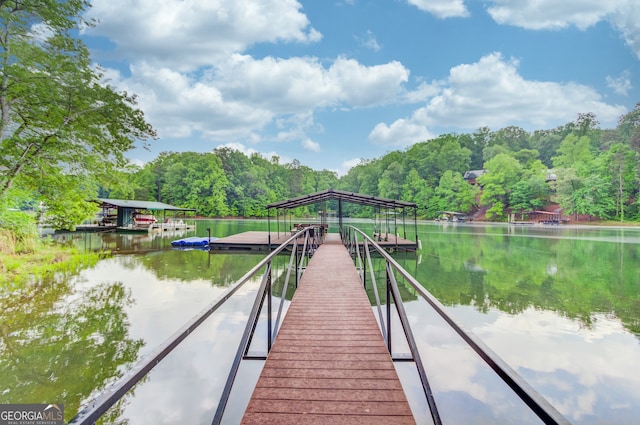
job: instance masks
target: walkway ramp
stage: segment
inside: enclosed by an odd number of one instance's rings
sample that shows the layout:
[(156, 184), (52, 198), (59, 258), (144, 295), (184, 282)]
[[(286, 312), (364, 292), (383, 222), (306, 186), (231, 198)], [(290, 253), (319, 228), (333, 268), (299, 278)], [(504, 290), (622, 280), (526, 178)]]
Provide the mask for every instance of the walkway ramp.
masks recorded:
[(242, 424), (415, 424), (410, 408), (355, 267), (346, 249), (333, 234), (329, 234), (312, 258), (302, 278), (256, 386), (243, 418)]

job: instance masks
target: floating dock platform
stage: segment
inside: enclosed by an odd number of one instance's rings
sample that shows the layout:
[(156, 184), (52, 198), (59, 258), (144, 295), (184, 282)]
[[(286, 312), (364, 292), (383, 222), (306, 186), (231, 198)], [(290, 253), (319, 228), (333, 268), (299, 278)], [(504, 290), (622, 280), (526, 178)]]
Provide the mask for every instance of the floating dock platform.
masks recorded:
[[(249, 231), (213, 240), (209, 245), (211, 251), (216, 251), (227, 250), (231, 251), (235, 250), (242, 251), (267, 251), (278, 246), (291, 237), (290, 232), (281, 232)], [(417, 242), (390, 235), (385, 238), (375, 238), (376, 242), (385, 249), (393, 249), (401, 251), (415, 251), (417, 248)]]

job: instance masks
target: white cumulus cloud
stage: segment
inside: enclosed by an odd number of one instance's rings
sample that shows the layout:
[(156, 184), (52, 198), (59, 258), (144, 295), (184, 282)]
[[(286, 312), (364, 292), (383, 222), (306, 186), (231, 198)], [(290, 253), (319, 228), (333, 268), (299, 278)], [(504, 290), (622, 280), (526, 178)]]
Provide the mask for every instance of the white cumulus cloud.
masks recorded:
[(311, 27), (306, 15), (301, 12), (302, 6), (295, 0), (190, 0), (186, 1), (164, 0), (93, 0), (87, 17), (95, 17), (100, 21), (96, 27), (84, 30), (87, 34), (105, 36), (116, 45), (118, 53), (128, 60), (141, 61), (183, 70), (193, 70), (201, 66), (213, 63), (218, 59), (235, 52), (240, 52), (257, 43), (282, 41), (307, 43), (321, 40), (321, 34)]
[(615, 124), (619, 116), (627, 111), (625, 107), (605, 103), (593, 88), (575, 83), (563, 83), (526, 80), (518, 72), (518, 60), (505, 60), (500, 53), (494, 53), (481, 58), (477, 63), (460, 65), (451, 69), (447, 83), (440, 94), (431, 98), (427, 104), (415, 112), (412, 118), (413, 122), (428, 126), (452, 126), (461, 128), (472, 129), (482, 126), (499, 127), (510, 125), (519, 125), (525, 127), (547, 127), (574, 120), (578, 113), (593, 112), (603, 124)]
[(617, 77), (607, 76), (606, 79), (607, 86), (611, 88), (615, 92), (621, 95), (626, 96), (632, 88), (632, 84), (630, 78), (630, 72), (627, 70)]
[(528, 130), (553, 127), (574, 120), (579, 113), (593, 112), (604, 126), (614, 126), (619, 116), (626, 112), (626, 107), (607, 104), (593, 88), (581, 84), (526, 80), (518, 72), (518, 61), (513, 59), (506, 60), (499, 52), (482, 57), (477, 63), (459, 65), (451, 69), (447, 80), (431, 86), (440, 88), (438, 93), (429, 98), (424, 106), (414, 111), (410, 118), (398, 119), (390, 125), (378, 123), (368, 137), (376, 144), (404, 146), (430, 138), (434, 128), (455, 128), (472, 130), (485, 126), (495, 128), (516, 125)]
[(486, 10), (497, 23), (516, 26), (534, 30), (556, 30), (574, 26), (579, 29), (585, 30), (601, 21), (607, 21), (620, 32), (628, 45), (640, 60), (640, 3), (636, 0), (535, 0), (492, 0), (492, 4)]
[(383, 123), (377, 124), (371, 132), (368, 138), (375, 144), (393, 146), (407, 146), (433, 138), (433, 134), (429, 132), (426, 126), (420, 124), (410, 120), (400, 119), (394, 122), (389, 126)]
[(530, 29), (560, 29), (573, 25), (583, 30), (597, 23), (616, 9), (616, 1), (588, 0), (539, 0), (535, 1), (525, 0), (493, 0), (493, 5), (486, 10), (497, 23), (512, 25)]
[[(277, 139), (281, 141), (302, 141), (308, 138), (306, 130), (313, 129), (321, 131), (314, 122), (314, 112), (328, 107), (363, 108), (392, 103), (405, 91), (403, 87), (409, 76), (409, 71), (398, 62), (370, 66), (366, 66), (353, 59), (339, 58), (326, 65), (314, 58), (298, 58), (282, 59), (270, 57), (258, 59), (246, 55), (234, 54), (213, 68), (204, 69), (200, 74), (185, 73), (174, 69), (154, 66), (144, 62), (130, 65), (128, 77), (110, 68), (106, 72), (111, 84), (122, 90), (138, 94), (140, 106), (161, 137), (182, 138), (199, 135), (209, 140), (221, 142), (234, 141), (252, 144), (261, 138), (257, 135), (270, 123), (278, 128)], [(307, 145), (308, 150), (314, 145)]]
[(309, 139), (306, 139), (302, 141), (302, 145), (304, 149), (315, 152), (320, 152), (321, 150), (320, 144)]
[(413, 5), (419, 9), (432, 14), (439, 18), (464, 17), (470, 16), (463, 0), (407, 0), (409, 4)]
[(363, 159), (361, 158), (354, 158), (349, 160), (341, 162), (341, 166), (340, 169), (335, 172), (340, 176), (346, 175), (350, 169), (362, 163)]

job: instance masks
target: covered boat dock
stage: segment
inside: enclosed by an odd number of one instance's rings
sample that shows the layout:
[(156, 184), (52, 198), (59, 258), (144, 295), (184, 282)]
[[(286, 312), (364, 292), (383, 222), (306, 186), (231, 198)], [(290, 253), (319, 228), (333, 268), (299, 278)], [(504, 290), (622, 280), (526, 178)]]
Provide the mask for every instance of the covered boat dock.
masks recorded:
[[(290, 220), (287, 226), (287, 211), (310, 204), (325, 203), (319, 223), (312, 223), (324, 229), (328, 228), (326, 202), (337, 201), (337, 209), (338, 231), (342, 234), (343, 226), (343, 202), (351, 203), (369, 206), (374, 208), (374, 239), (413, 250), (417, 248), (418, 241), (417, 230), (417, 204), (410, 202), (385, 198), (333, 189), (329, 189), (318, 192), (266, 205), (269, 212), (268, 217), (271, 217), (270, 209), (276, 209), (276, 231), (278, 239), (281, 232), (288, 233), (294, 226)], [(408, 241), (406, 220), (407, 212), (413, 212), (413, 227), (415, 238), (415, 242)], [(269, 239), (271, 242), (271, 221), (269, 227)], [(400, 215), (401, 222), (397, 222)], [(280, 217), (282, 217), (282, 227)]]
[(153, 201), (125, 200), (120, 199), (98, 198), (98, 202), (101, 209), (98, 225), (104, 229), (127, 230), (157, 230), (161, 231), (176, 230), (186, 230), (194, 227), (195, 209), (176, 207), (165, 203)]

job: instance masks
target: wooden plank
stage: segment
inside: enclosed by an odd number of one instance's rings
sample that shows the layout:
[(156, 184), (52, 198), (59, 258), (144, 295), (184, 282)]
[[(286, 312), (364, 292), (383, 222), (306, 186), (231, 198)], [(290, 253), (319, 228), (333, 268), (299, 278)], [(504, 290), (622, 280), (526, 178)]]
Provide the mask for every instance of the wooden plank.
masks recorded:
[(274, 425), (302, 423), (306, 425), (410, 425), (415, 423), (412, 417), (402, 416), (393, 417), (385, 416), (341, 416), (304, 414), (304, 422), (296, 422), (301, 420), (299, 414), (265, 413), (257, 414), (251, 413), (247, 413), (244, 418), (245, 423), (251, 424)]
[(306, 401), (310, 400), (331, 401), (377, 401), (381, 402), (398, 401), (402, 401), (405, 397), (404, 393), (401, 389), (399, 390), (380, 391), (376, 388), (370, 389), (360, 389), (357, 391), (342, 388), (338, 389), (328, 388), (324, 389), (312, 388), (287, 388), (259, 387), (253, 392), (253, 399), (280, 400), (301, 400)]
[(345, 389), (361, 391), (370, 389), (403, 390), (399, 380), (393, 379), (384, 380), (376, 379), (366, 379), (362, 378), (356, 379), (344, 379), (292, 378), (270, 377), (262, 377), (259, 384), (256, 388), (283, 388), (294, 389), (298, 388), (303, 389)]
[(241, 424), (415, 424), (410, 408), (355, 267), (345, 248), (340, 243), (325, 242), (312, 258), (295, 293), (275, 342), (265, 364), (242, 420)]
[[(353, 401), (331, 400), (294, 400), (272, 400), (252, 398), (249, 404), (248, 410), (254, 412), (285, 413), (295, 413), (301, 415), (301, 418), (308, 414), (337, 415), (369, 416), (373, 415), (378, 416), (407, 416), (407, 413), (402, 404), (402, 403), (394, 401)], [(299, 419), (297, 423), (301, 423)]]

